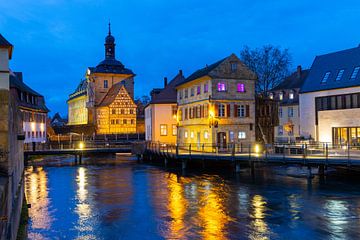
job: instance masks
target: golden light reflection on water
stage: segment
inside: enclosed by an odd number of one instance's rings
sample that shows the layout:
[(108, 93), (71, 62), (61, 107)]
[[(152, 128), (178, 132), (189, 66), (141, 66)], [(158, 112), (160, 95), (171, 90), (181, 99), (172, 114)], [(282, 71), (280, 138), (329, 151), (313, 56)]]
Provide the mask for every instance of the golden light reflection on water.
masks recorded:
[(76, 181), (77, 185), (77, 193), (76, 191), (78, 201), (76, 205), (76, 210), (75, 210), (79, 217), (77, 228), (81, 231), (92, 231), (92, 226), (88, 221), (92, 213), (90, 204), (88, 202), (88, 191), (86, 187), (87, 187), (87, 172), (86, 168), (82, 167), (79, 167), (77, 173)]
[(224, 191), (220, 191), (219, 189), (213, 187), (210, 182), (206, 182), (204, 188), (204, 193), (201, 195), (200, 200), (201, 206), (199, 210), (199, 219), (202, 223), (203, 230), (201, 233), (204, 239), (227, 239), (225, 234), (226, 230), (225, 228), (228, 223), (233, 220), (227, 214), (224, 207)]
[(168, 204), (169, 213), (172, 220), (171, 221), (169, 229), (170, 230), (168, 238), (173, 239), (182, 239), (184, 236), (184, 216), (186, 212), (187, 206), (187, 202), (184, 196), (184, 192), (183, 185), (177, 182), (177, 177), (175, 174), (171, 174), (168, 178), (167, 184), (169, 193)]
[(25, 192), (27, 200), (31, 205), (31, 207), (29, 210), (29, 216), (32, 220), (32, 229), (50, 229), (53, 220), (48, 211), (50, 202), (48, 195), (48, 183), (47, 174), (42, 167), (28, 167), (25, 172), (26, 177), (25, 184)]
[(252, 212), (251, 215), (253, 219), (250, 225), (252, 231), (250, 234), (249, 238), (252, 239), (261, 239), (265, 240), (270, 238), (267, 236), (269, 231), (268, 226), (264, 219), (265, 219), (265, 214), (267, 201), (266, 203), (265, 199), (260, 195), (254, 195), (254, 196), (251, 201)]

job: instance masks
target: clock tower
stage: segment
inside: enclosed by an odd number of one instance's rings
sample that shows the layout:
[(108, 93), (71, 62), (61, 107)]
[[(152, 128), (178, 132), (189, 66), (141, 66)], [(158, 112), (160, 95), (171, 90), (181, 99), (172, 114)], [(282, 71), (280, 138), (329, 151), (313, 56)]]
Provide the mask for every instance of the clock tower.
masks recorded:
[(109, 22), (109, 30), (108, 35), (105, 39), (105, 59), (115, 59), (115, 39), (111, 34), (111, 27)]

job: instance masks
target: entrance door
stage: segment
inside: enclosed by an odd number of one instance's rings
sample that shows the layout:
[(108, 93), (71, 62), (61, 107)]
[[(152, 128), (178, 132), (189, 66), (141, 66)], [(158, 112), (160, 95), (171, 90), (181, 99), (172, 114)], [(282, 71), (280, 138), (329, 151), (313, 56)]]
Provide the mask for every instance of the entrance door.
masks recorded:
[(226, 149), (227, 144), (226, 141), (226, 133), (224, 132), (218, 132), (217, 135), (217, 139), (218, 145), (220, 150)]

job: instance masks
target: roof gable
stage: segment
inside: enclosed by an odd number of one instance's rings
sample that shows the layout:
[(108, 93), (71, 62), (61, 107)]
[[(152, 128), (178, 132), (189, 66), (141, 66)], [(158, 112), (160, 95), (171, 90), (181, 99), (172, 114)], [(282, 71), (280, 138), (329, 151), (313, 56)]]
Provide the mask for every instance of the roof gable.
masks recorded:
[[(360, 46), (355, 48), (349, 49), (318, 56), (315, 58), (310, 70), (309, 74), (305, 81), (301, 89), (301, 93), (334, 89), (342, 88), (346, 88), (356, 86), (360, 86), (360, 72), (353, 81), (350, 79), (355, 67), (360, 66)], [(327, 72), (331, 72), (325, 84), (321, 82)], [(342, 76), (340, 80), (336, 80), (338, 74), (340, 70), (344, 70)]]
[(280, 84), (271, 90), (272, 91), (285, 90), (292, 89), (296, 89), (301, 88), (305, 81), (310, 71), (311, 70), (307, 69), (305, 70), (301, 70), (301, 72), (296, 71), (289, 76), (284, 79)]
[(101, 107), (108, 106), (112, 105), (115, 100), (118, 99), (125, 100), (129, 101), (129, 104), (134, 106), (135, 108), (136, 106), (136, 105), (124, 86), (122, 81), (118, 83), (114, 84), (110, 89), (106, 95), (98, 106)]
[[(257, 78), (255, 73), (252, 72), (235, 54), (231, 54), (231, 55), (212, 64), (196, 71), (187, 78), (181, 83), (179, 85), (198, 79), (205, 76), (209, 76), (213, 78), (222, 78), (245, 79), (254, 80)], [(237, 69), (234, 71), (231, 70), (231, 63), (237, 63)]]

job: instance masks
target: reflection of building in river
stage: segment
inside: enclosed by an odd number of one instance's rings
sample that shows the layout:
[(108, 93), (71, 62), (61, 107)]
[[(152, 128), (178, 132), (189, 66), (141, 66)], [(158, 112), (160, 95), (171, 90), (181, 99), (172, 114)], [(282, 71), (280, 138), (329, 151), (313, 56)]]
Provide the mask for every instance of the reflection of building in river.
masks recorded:
[(25, 193), (27, 201), (31, 204), (31, 208), (29, 210), (29, 215), (32, 220), (31, 223), (33, 229), (50, 229), (53, 220), (49, 212), (48, 182), (47, 174), (42, 167), (29, 167), (26, 171)]
[(265, 216), (266, 206), (267, 203), (264, 198), (260, 195), (254, 195), (251, 201), (251, 207), (252, 211), (251, 212), (251, 216), (253, 219), (250, 225), (251, 230), (249, 238), (252, 239), (269, 239), (269, 231), (268, 226), (265, 220)]
[(131, 171), (126, 167), (119, 168), (109, 166), (111, 167), (100, 169), (102, 170), (91, 175), (91, 183), (98, 192), (93, 193), (94, 195), (93, 199), (94, 201), (94, 208), (99, 210), (98, 214), (104, 219), (99, 220), (106, 223), (110, 223), (114, 222), (123, 217), (127, 214), (126, 209), (130, 209), (130, 207), (133, 203), (133, 196), (134, 192), (132, 178), (133, 176)]
[(203, 193), (200, 197), (200, 203), (201, 207), (199, 210), (199, 217), (202, 224), (203, 228), (202, 234), (204, 239), (225, 239), (228, 237), (224, 234), (228, 223), (232, 220), (225, 210), (224, 206), (227, 199), (227, 195), (225, 190), (221, 189), (221, 185), (212, 185), (216, 183), (205, 182), (206, 184), (203, 189)]

